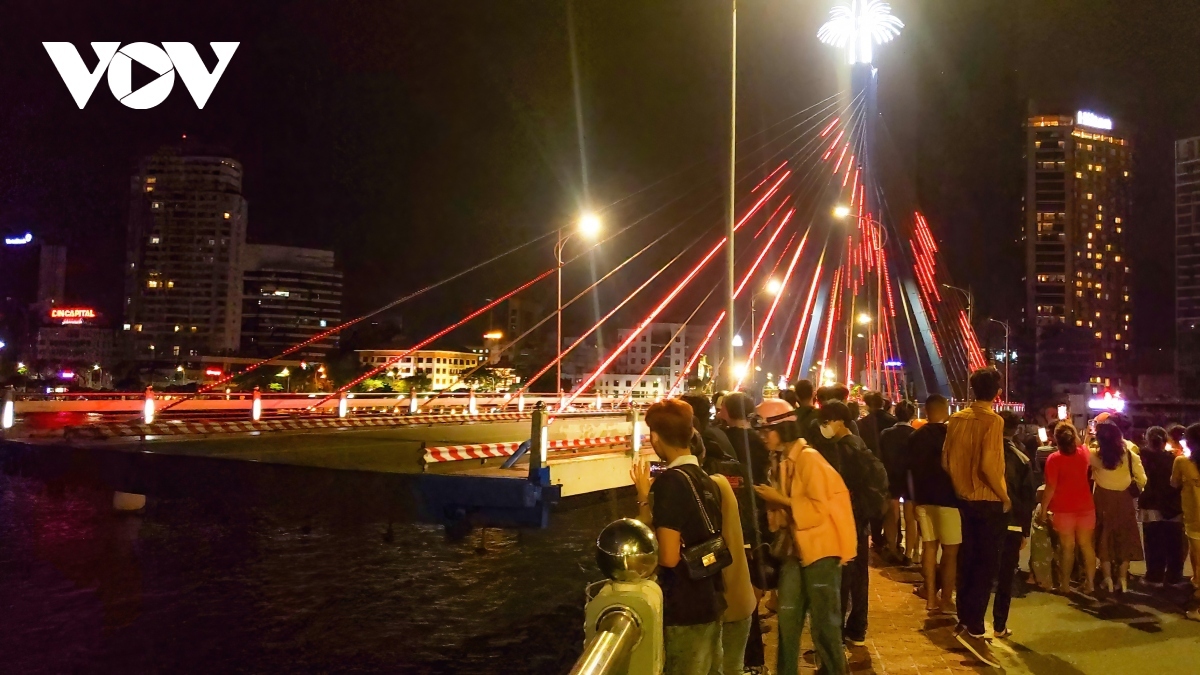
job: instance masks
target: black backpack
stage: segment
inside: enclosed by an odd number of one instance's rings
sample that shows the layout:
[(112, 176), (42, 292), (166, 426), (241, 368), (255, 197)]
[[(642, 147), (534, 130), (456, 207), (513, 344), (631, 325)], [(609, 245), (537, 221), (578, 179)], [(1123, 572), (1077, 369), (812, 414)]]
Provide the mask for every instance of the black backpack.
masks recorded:
[(852, 443), (839, 442), (841, 473), (851, 496), (852, 507), (857, 519), (861, 521), (870, 520), (880, 517), (886, 513), (890, 499), (889, 483), (885, 466), (871, 451), (864, 446)]

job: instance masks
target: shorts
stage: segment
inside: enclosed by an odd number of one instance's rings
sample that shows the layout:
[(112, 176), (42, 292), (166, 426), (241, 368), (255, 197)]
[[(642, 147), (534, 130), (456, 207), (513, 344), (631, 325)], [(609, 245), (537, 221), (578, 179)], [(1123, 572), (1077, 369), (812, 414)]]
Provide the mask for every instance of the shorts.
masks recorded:
[(950, 546), (960, 545), (962, 541), (961, 515), (957, 507), (951, 507), (931, 505), (916, 505), (916, 511), (921, 537), (924, 542), (939, 542), (943, 545)]
[(1093, 509), (1092, 511), (1076, 512), (1058, 512), (1052, 513), (1052, 526), (1055, 532), (1059, 534), (1070, 534), (1080, 530), (1095, 530), (1096, 526), (1096, 513)]

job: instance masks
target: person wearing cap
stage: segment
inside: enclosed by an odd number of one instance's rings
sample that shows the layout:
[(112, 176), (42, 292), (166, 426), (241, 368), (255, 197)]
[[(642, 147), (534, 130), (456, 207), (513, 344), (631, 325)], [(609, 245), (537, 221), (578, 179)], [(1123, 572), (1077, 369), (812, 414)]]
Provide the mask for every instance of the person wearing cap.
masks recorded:
[(838, 463), (836, 468), (848, 487), (856, 529), (856, 545), (859, 555), (845, 568), (842, 579), (842, 604), (846, 615), (843, 633), (846, 643), (854, 647), (865, 647), (868, 625), (869, 587), (869, 534), (871, 521), (882, 515), (889, 500), (886, 470), (882, 463), (849, 427), (853, 419), (847, 405), (835, 399), (824, 403), (819, 411), (820, 433), (823, 438), (833, 442)]
[(801, 437), (791, 405), (779, 399), (768, 399), (758, 406), (758, 431), (768, 449), (780, 459), (771, 484), (754, 488), (769, 507), (770, 524), (776, 538), (771, 549), (781, 561), (778, 586), (779, 598), (779, 629), (777, 671), (781, 675), (794, 675), (799, 672), (800, 640), (806, 615), (810, 621), (814, 648), (821, 665), (820, 672), (840, 675), (848, 672), (846, 654), (842, 645), (842, 606), (840, 594), (842, 566), (858, 555), (856, 530), (849, 492), (839, 473)]

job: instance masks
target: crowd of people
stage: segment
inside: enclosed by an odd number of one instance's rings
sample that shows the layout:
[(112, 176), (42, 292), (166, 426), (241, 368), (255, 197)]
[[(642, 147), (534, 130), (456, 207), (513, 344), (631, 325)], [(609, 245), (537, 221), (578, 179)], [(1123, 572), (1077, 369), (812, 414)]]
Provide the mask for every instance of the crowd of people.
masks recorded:
[[(632, 469), (640, 520), (653, 527), (659, 541), (659, 581), (664, 597), (665, 674), (696, 675), (766, 672), (759, 608), (778, 613), (777, 673), (793, 675), (800, 670), (802, 628), (808, 622), (818, 673), (847, 674), (850, 650), (867, 640), (871, 552), (882, 564), (920, 566), (924, 583), (916, 589), (930, 613), (956, 617), (955, 638), (982, 662), (998, 667), (990, 642), (1013, 635), (1008, 620), (1021, 553), (1029, 547), (1030, 583), (1054, 593), (1108, 594), (1118, 602), (1130, 585), (1129, 562), (1146, 560), (1144, 584), (1150, 591), (1190, 583), (1193, 596), (1186, 616), (1200, 621), (1200, 454), (1191, 457), (1185, 448), (1200, 448), (1200, 425), (1149, 428), (1141, 448), (1132, 441), (1128, 418), (1103, 413), (1082, 433), (1065, 420), (1054, 427), (1045, 446), (1037, 434), (1023, 434), (1018, 416), (995, 407), (1003, 384), (1000, 374), (992, 367), (971, 373), (971, 404), (953, 413), (948, 399), (932, 394), (919, 406), (909, 401), (890, 402), (877, 392), (864, 393), (862, 415), (845, 385), (816, 388), (804, 380), (757, 405), (743, 392), (688, 396), (654, 403), (645, 414), (651, 445), (661, 463), (639, 462)], [(1190, 554), (1194, 579), (1183, 578), (1185, 556)], [(985, 627), (989, 604), (992, 609), (992, 632)]]

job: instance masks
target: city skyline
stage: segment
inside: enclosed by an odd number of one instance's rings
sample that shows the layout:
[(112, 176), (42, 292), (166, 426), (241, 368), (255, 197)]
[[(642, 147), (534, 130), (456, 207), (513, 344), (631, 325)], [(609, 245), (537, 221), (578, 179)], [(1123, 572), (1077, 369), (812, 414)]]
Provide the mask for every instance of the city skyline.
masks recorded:
[[(89, 251), (102, 252), (112, 241), (69, 227), (99, 202), (113, 202), (112, 182), (78, 176), (96, 167), (133, 163), (132, 146), (149, 147), (188, 133), (250, 163), (247, 196), (257, 214), (248, 240), (332, 248), (347, 257), (349, 316), (397, 296), (437, 272), (435, 260), (419, 258), (398, 266), (377, 251), (410, 246), (445, 251), (446, 243), (415, 225), (433, 218), (455, 237), (481, 237), (492, 248), (551, 227), (573, 213), (580, 190), (566, 65), (565, 16), (547, 15), (521, 29), (535, 55), (519, 56), (509, 36), (495, 36), (496, 63), (486, 63), (478, 47), (445, 63), (425, 60), (425, 74), (392, 55), (376, 68), (367, 56), (384, 48), (368, 31), (360, 54), (335, 45), (302, 49), (295, 31), (312, 30), (311, 15), (259, 10), (246, 14), (246, 38), (203, 112), (182, 96), (134, 119), (115, 102), (98, 97), (83, 111), (66, 109), (70, 97), (48, 63), (36, 64), (28, 103), (68, 122), (64, 135), (82, 141), (81, 152), (66, 153), (67, 174), (80, 179), (79, 198), (63, 202), (10, 179), (4, 197), (15, 206), (0, 215), (5, 229), (39, 228)], [(1162, 200), (1145, 197), (1171, 191), (1169, 155), (1174, 138), (1194, 134), (1196, 121), (1183, 119), (1179, 104), (1154, 111), (1133, 104), (1089, 54), (1071, 52), (1057, 78), (1030, 66), (1067, 43), (1030, 48), (1041, 34), (1028, 28), (1041, 20), (1097, 22), (1125, 11), (1108, 5), (1083, 16), (1019, 3), (1006, 14), (979, 5), (953, 11), (897, 2), (913, 38), (894, 43), (876, 64), (890, 72), (881, 95), (887, 132), (883, 138), (914, 171), (911, 180), (939, 240), (957, 252), (947, 261), (958, 280), (979, 290), (979, 314), (1019, 320), (1022, 303), (1012, 303), (1004, 289), (1019, 289), (1019, 170), (1015, 169), (1024, 110), (1035, 100), (1040, 112), (1093, 109), (1131, 130), (1142, 167), (1135, 167), (1134, 224), (1149, 231), (1169, 232), (1174, 223), (1154, 214), (1171, 210)], [(643, 8), (619, 20), (586, 2), (576, 11), (582, 56), (585, 141), (591, 144), (591, 192), (616, 200), (715, 144), (721, 111), (705, 92), (723, 86), (702, 68), (719, 62), (722, 47), (711, 35), (722, 19), (719, 11), (696, 11), (685, 18), (706, 40), (672, 31), (653, 52), (638, 29), (657, 24), (670, 7)], [(766, 63), (760, 56), (786, 42), (775, 22), (813, 33), (825, 18), (825, 8), (767, 7), (742, 8), (751, 46), (746, 48), (743, 105), (763, 124), (783, 116), (788, 101), (836, 85), (829, 77), (802, 73), (807, 65), (834, 61), (819, 45), (791, 45), (787, 63)], [(1155, 265), (1152, 234), (1131, 244), (1134, 346), (1169, 345), (1171, 277)], [(433, 147), (447, 149), (456, 161), (473, 156), (457, 138), (472, 115), (461, 107), (468, 98), (484, 99), (494, 121), (484, 129), (480, 152), (489, 153), (500, 144), (515, 149), (509, 171), (480, 162), (468, 163), (458, 185), (442, 167), (449, 158), (434, 160), (435, 189), (412, 171)], [(306, 57), (317, 97), (307, 106), (290, 91), (270, 90), (279, 100), (256, 115), (253, 85), (260, 78), (277, 87), (281, 53), (268, 51), (259, 35)], [(377, 71), (380, 90), (365, 92), (333, 137), (313, 129), (314, 114), (328, 114), (334, 71), (363, 84)], [(631, 109), (615, 99), (665, 78), (685, 83), (674, 102), (650, 102), (642, 132), (631, 124)], [(682, 129), (623, 158), (617, 150), (677, 114), (681, 103), (696, 109)], [(72, 271), (72, 284), (92, 289), (111, 287), (111, 262), (86, 256)], [(928, 132), (946, 123), (964, 130), (1002, 119), (987, 145), (960, 133), (950, 135), (970, 141), (947, 156), (943, 136)], [(471, 287), (453, 287), (448, 307), (415, 307), (418, 322), (479, 304)], [(442, 25), (464, 17), (454, 10), (435, 11), (413, 5), (398, 10), (404, 20)], [(439, 68), (485, 83), (477, 94), (430, 83)], [(622, 85), (612, 77), (634, 58), (653, 55), (663, 63)], [(365, 135), (383, 130), (375, 116), (390, 106), (409, 121), (367, 145)], [(438, 143), (406, 152), (394, 145), (423, 127), (434, 133)], [(365, 18), (356, 15), (323, 29), (330, 38), (358, 28)], [(27, 164), (45, 165), (11, 134), (2, 140)], [(1154, 19), (1131, 10), (1122, 16), (1137, 26), (1159, 26), (1177, 7)], [(116, 130), (123, 143), (100, 143), (85, 137), (98, 126)], [(1187, 100), (1184, 83), (1163, 81), (1155, 95)], [(490, 15), (482, 5), (458, 32), (471, 36)], [(990, 240), (1003, 232), (1014, 261), (997, 260)], [(347, 135), (362, 156), (334, 152), (331, 140)], [(684, 67), (671, 52), (700, 48), (698, 65)], [(953, 82), (983, 99), (958, 96), (955, 106), (943, 105)], [(1146, 123), (1167, 113), (1178, 130), (1162, 144), (1163, 125)], [(211, 28), (217, 21), (208, 11), (190, 10), (198, 28)], [(94, 213), (110, 230), (120, 208), (105, 207)], [(948, 175), (970, 162), (982, 164), (972, 179)], [(114, 314), (113, 292), (101, 290), (94, 302)], [(967, 49), (965, 38), (987, 27), (996, 30)], [(450, 114), (418, 121), (413, 111), (444, 109)], [(422, 43), (416, 53), (432, 59), (442, 48)], [(332, 165), (343, 181), (313, 185), (328, 174)], [(623, 43), (636, 51), (632, 57), (617, 56), (612, 48)], [(148, 28), (173, 21), (160, 17), (137, 19)], [(998, 94), (979, 91), (988, 83), (1004, 85)], [(279, 115), (279, 133), (264, 124)], [(965, 188), (948, 195), (941, 184)], [(461, 199), (468, 209), (446, 208)], [(676, 157), (682, 145), (697, 149)], [(76, 25), (77, 41), (89, 38)], [(787, 83), (781, 95), (769, 91)], [(510, 190), (513, 179), (526, 187)]]

